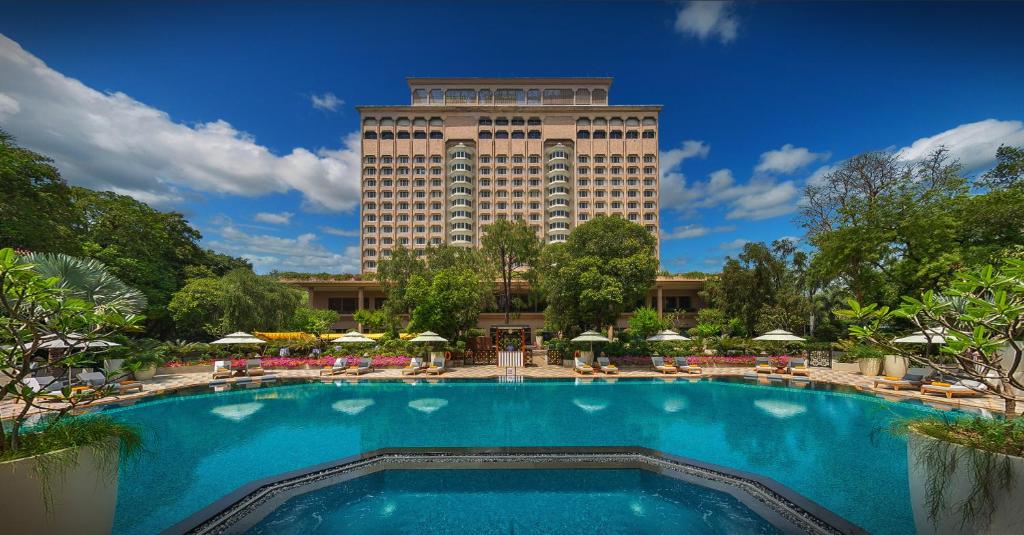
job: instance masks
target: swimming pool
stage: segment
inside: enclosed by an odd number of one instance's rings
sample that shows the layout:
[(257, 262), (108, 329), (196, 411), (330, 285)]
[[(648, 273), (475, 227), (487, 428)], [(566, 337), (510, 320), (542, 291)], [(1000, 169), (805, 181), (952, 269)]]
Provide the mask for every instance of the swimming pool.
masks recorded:
[(774, 534), (780, 531), (728, 494), (639, 470), (399, 470), (378, 472), (290, 499), (248, 532), (257, 535), (313, 535), (333, 533), (414, 533), (422, 535), (461, 533), (504, 535), (512, 533), (553, 534), (598, 532), (602, 534), (637, 533)]
[(139, 462), (122, 468), (114, 532), (120, 534), (154, 533), (170, 526), (249, 481), (384, 447), (471, 446), (641, 446), (770, 477), (875, 534), (914, 532), (909, 497), (905, 440), (886, 432), (893, 421), (932, 410), (854, 393), (756, 385), (739, 382), (634, 380), (573, 382), (545, 380), (511, 384), (488, 381), (309, 383), (196, 395), (172, 396), (103, 411), (120, 420), (141, 426), (148, 450)]

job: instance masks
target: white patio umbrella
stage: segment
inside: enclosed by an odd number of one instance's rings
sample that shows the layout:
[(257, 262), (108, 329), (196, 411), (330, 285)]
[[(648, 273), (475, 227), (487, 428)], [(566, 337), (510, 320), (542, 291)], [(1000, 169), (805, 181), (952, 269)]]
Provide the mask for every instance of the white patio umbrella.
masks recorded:
[(805, 339), (795, 335), (790, 332), (780, 329), (776, 329), (757, 337), (753, 338), (753, 340), (760, 341), (805, 341)]
[(914, 333), (910, 335), (894, 339), (892, 343), (909, 344), (944, 344), (946, 341), (946, 329), (941, 327), (928, 329)]
[(101, 348), (119, 346), (120, 344), (104, 340), (86, 340), (83, 335), (76, 333), (70, 333), (61, 338), (57, 335), (48, 335), (44, 337), (45, 341), (39, 345), (39, 349), (65, 349), (69, 348), (78, 349), (82, 349)]
[(248, 333), (242, 332), (236, 332), (209, 343), (214, 344), (266, 344), (265, 340), (256, 337)]
[(672, 330), (667, 329), (662, 331), (661, 331), (654, 335), (647, 338), (646, 341), (657, 342), (664, 342), (687, 341), (691, 339)]
[(335, 343), (375, 343), (375, 340), (369, 338), (358, 332), (353, 330), (348, 332), (334, 340)]
[(426, 331), (421, 333), (408, 341), (413, 342), (422, 343), (443, 342), (448, 342), (448, 340), (442, 337), (431, 331)]
[(570, 340), (573, 342), (590, 342), (590, 352), (593, 356), (593, 342), (610, 342), (610, 339), (594, 331), (587, 331)]

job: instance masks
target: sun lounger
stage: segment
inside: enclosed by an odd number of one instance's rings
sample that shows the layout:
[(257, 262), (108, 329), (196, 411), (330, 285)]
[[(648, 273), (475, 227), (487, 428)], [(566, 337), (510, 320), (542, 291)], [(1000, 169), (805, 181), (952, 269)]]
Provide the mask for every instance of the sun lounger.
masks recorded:
[(111, 384), (110, 386), (115, 387), (119, 394), (125, 394), (133, 392), (143, 392), (143, 383), (138, 381), (122, 381), (120, 382)]
[(581, 374), (594, 374), (594, 368), (589, 365), (580, 357), (574, 357), (574, 371)]
[(807, 360), (804, 358), (799, 357), (790, 359), (787, 367), (788, 373), (795, 376), (800, 375), (809, 376), (809, 368), (807, 364)]
[(427, 374), (432, 374), (439, 375), (447, 371), (446, 364), (447, 360), (444, 355), (432, 355), (430, 365), (425, 370)]
[(942, 394), (949, 398), (956, 396), (981, 396), (985, 394), (988, 389), (987, 385), (978, 381), (968, 380), (961, 380), (954, 384), (933, 383), (929, 384), (923, 384), (920, 390), (922, 394), (934, 393), (935, 394)]
[(674, 366), (670, 365), (666, 365), (662, 357), (651, 357), (652, 364), (653, 368), (660, 372), (664, 374), (674, 374), (678, 372), (678, 369)]
[(374, 369), (372, 362), (372, 358), (362, 357), (359, 361), (358, 365), (354, 367), (350, 367), (344, 372), (347, 374), (360, 375), (363, 373), (367, 373)]
[(230, 361), (219, 360), (214, 362), (214, 368), (212, 378), (217, 379), (230, 378), (233, 374), (231, 367)]
[(246, 367), (245, 371), (246, 375), (250, 377), (257, 376), (261, 376), (265, 374), (265, 371), (262, 367), (261, 363), (261, 359), (258, 358), (254, 359), (248, 359), (246, 363)]
[(343, 357), (337, 357), (332, 366), (321, 368), (319, 375), (322, 376), (331, 376), (344, 373), (348, 367), (347, 362), (347, 358)]
[(922, 385), (924, 381), (924, 374), (920, 374), (909, 372), (901, 377), (894, 377), (888, 376), (876, 378), (873, 385), (874, 389), (887, 387), (898, 392), (901, 388), (906, 389), (919, 389)]
[(422, 361), (419, 357), (414, 357), (407, 366), (402, 369), (402, 375), (414, 375), (420, 372), (426, 367)]
[(106, 377), (102, 372), (96, 371), (91, 372), (81, 372), (76, 376), (82, 384), (94, 387), (103, 386), (107, 381)]
[(769, 357), (756, 357), (755, 362), (755, 371), (758, 373), (773, 373), (774, 369), (772, 365)]
[(686, 357), (675, 357), (674, 360), (675, 366), (680, 370), (685, 371), (691, 374), (702, 374), (702, 368), (697, 365), (690, 365)]
[(26, 378), (23, 383), (32, 390), (37, 393), (37, 397), (44, 401), (54, 402), (65, 401), (69, 401), (73, 398), (90, 395), (95, 393), (95, 389), (87, 387), (72, 387), (71, 391), (67, 395), (61, 390), (63, 383), (50, 376)]
[(595, 369), (603, 373), (608, 374), (617, 374), (619, 370), (615, 365), (611, 364), (609, 359), (606, 357), (599, 357), (597, 365), (596, 364)]

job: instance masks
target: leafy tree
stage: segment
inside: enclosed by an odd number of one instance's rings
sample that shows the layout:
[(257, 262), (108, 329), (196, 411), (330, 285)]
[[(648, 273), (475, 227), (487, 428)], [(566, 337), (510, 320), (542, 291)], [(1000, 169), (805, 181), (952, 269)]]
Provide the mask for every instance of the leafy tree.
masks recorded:
[(75, 230), (81, 223), (81, 216), (74, 208), (71, 201), (71, 189), (61, 177), (49, 158), (18, 146), (10, 135), (0, 129), (0, 181), (3, 185), (3, 194), (0, 199), (0, 246), (37, 251), (58, 251), (80, 256), (81, 250)]
[(190, 280), (180, 291), (176, 292), (168, 306), (169, 311), (179, 331), (194, 336), (214, 337), (235, 331), (274, 331), (289, 328), (294, 324), (296, 311), (302, 302), (302, 293), (269, 277), (257, 275), (248, 269), (236, 269), (219, 278), (203, 278)]
[(658, 313), (656, 309), (649, 307), (640, 307), (635, 310), (629, 321), (629, 333), (640, 342), (667, 328), (667, 322)]
[(806, 323), (810, 310), (807, 298), (802, 295), (799, 286), (801, 281), (797, 267), (805, 264), (806, 254), (796, 250), (789, 240), (778, 240), (770, 247), (762, 243), (747, 243), (738, 258), (727, 259), (720, 277), (715, 282), (708, 294), (710, 305), (720, 310), (724, 317), (717, 322), (724, 329), (725, 323), (724, 318), (737, 318), (743, 329), (747, 334), (781, 328), (800, 331)]
[(338, 322), (340, 318), (340, 314), (333, 310), (312, 308), (306, 302), (294, 309), (296, 310), (292, 319), (291, 328), (295, 330), (312, 334), (318, 338), (324, 333), (332, 330), (334, 324)]
[(408, 285), (408, 296), (411, 302), (415, 303), (409, 328), (415, 331), (431, 330), (451, 340), (463, 337), (468, 330), (475, 326), (479, 315), (492, 296), (490, 279), (482, 276), (480, 272), (464, 267), (449, 267), (428, 275), (412, 275)]
[(229, 332), (221, 323), (223, 315), (224, 289), (218, 278), (210, 277), (190, 279), (184, 286), (174, 294), (168, 305), (168, 310), (175, 325), (175, 331), (181, 336), (192, 339), (205, 338)]
[(512, 283), (514, 279), (532, 279), (533, 271), (542, 245), (535, 232), (524, 220), (511, 221), (504, 219), (500, 219), (486, 227), (482, 242), (484, 253), (492, 263), (501, 276), (502, 290), (502, 303), (505, 315), (505, 324), (511, 323)]
[(114, 310), (129, 314), (140, 314), (146, 307), (146, 298), (142, 293), (124, 283), (110, 273), (102, 263), (94, 259), (82, 259), (59, 253), (28, 253), (24, 259), (33, 266), (33, 270), (44, 276), (56, 278), (58, 287), (66, 289), (69, 296), (80, 298), (104, 309)]
[(652, 289), (658, 269), (655, 238), (641, 226), (620, 218), (599, 216), (575, 228), (564, 243), (548, 245), (543, 249), (539, 263), (540, 285), (549, 302), (545, 314), (547, 323), (555, 330), (569, 331), (611, 324), (620, 313), (636, 305)]
[(398, 330), (397, 318), (402, 315), (407, 315), (411, 313), (413, 304), (407, 296), (408, 286), (413, 276), (426, 274), (427, 267), (425, 262), (416, 256), (414, 251), (398, 245), (392, 252), (391, 256), (381, 260), (378, 265), (376, 276), (387, 296), (384, 307), (387, 314), (392, 320), (387, 330), (393, 334)]
[(997, 165), (992, 169), (984, 174), (980, 182), (980, 186), (996, 189), (1020, 187), (1024, 179), (1024, 147), (1016, 147), (1001, 145), (996, 151)]
[(374, 310), (364, 309), (358, 309), (353, 316), (353, 319), (362, 326), (365, 331), (374, 332), (386, 332), (391, 328), (392, 322), (386, 309), (378, 309)]

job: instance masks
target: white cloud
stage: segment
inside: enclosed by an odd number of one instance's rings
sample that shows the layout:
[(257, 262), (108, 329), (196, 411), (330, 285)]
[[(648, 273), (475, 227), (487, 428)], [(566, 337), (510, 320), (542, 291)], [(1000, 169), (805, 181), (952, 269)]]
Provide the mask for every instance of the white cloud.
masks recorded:
[(360, 237), (360, 231), (358, 228), (350, 229), (342, 229), (334, 227), (326, 226), (319, 227), (321, 231), (327, 234), (344, 237)]
[(349, 134), (338, 149), (321, 148), (315, 152), (299, 147), (280, 157), (256, 142), (254, 138), (221, 119), (193, 125), (174, 122), (169, 115), (119, 92), (102, 93), (54, 70), (7, 37), (0, 34), (0, 89), (5, 129), (24, 146), (52, 157), (63, 176), (73, 183), (130, 195), (146, 202), (167, 204), (181, 201), (190, 190), (252, 197), (295, 190), (304, 194), (303, 208), (321, 211), (348, 211), (359, 205), (360, 140), (358, 134)]
[(662, 205), (678, 211), (689, 210), (689, 203), (695, 199), (689, 195), (686, 186), (686, 178), (681, 169), (681, 164), (686, 160), (692, 158), (704, 158), (709, 154), (710, 148), (704, 141), (690, 140), (685, 140), (680, 147), (666, 151), (660, 151), (659, 157), (661, 174), (660, 179), (660, 196)]
[(263, 212), (259, 212), (254, 216), (254, 220), (261, 222), (273, 224), (285, 225), (290, 223), (290, 221), (294, 214), (290, 212), (273, 213)]
[(345, 102), (331, 92), (327, 92), (322, 95), (311, 95), (311, 102), (314, 108), (326, 111), (337, 111)]
[[(708, 208), (725, 205), (728, 209), (726, 219), (759, 220), (774, 217), (794, 211), (801, 192), (793, 181), (778, 182), (770, 176), (755, 176), (745, 183), (737, 183), (730, 169), (721, 169), (711, 173), (707, 181), (695, 183), (689, 187), (683, 181), (683, 190), (675, 193), (676, 197), (687, 199), (688, 203), (678, 209), (694, 210), (698, 208)], [(675, 205), (668, 204), (669, 209)]]
[(772, 150), (762, 153), (759, 162), (755, 168), (755, 172), (789, 174), (816, 161), (829, 159), (831, 152), (815, 153), (804, 147), (796, 147), (791, 144), (786, 144), (777, 150)]
[(222, 226), (215, 231), (220, 237), (207, 242), (209, 246), (220, 252), (245, 258), (251, 262), (257, 272), (265, 273), (272, 270), (287, 271), (340, 273), (360, 273), (360, 252), (358, 246), (347, 246), (341, 254), (329, 250), (317, 241), (317, 236), (312, 233), (304, 233), (292, 238), (283, 238), (278, 236), (249, 234), (241, 230), (225, 218), (222, 222)]
[(3, 119), (7, 117), (16, 114), (20, 111), (20, 103), (12, 97), (3, 93), (0, 93), (0, 119)]
[(748, 243), (750, 243), (750, 240), (739, 238), (728, 242), (724, 242), (719, 245), (719, 249), (724, 250), (737, 250), (742, 248)]
[(690, 34), (702, 40), (717, 36), (722, 43), (729, 43), (735, 40), (738, 34), (739, 21), (733, 12), (733, 2), (727, 1), (690, 1), (678, 11), (674, 27), (676, 32), (683, 34)]
[(823, 185), (825, 181), (825, 177), (837, 169), (839, 165), (825, 165), (818, 168), (807, 178), (806, 183), (809, 185)]
[(736, 227), (731, 225), (724, 226), (710, 227), (697, 224), (689, 224), (691, 225), (678, 226), (674, 227), (671, 231), (667, 230), (662, 230), (661, 235), (661, 239), (665, 240), (682, 239), (686, 239), (704, 236), (709, 234), (734, 231)]
[(1017, 120), (1002, 121), (995, 119), (987, 119), (981, 121), (963, 124), (935, 135), (916, 140), (910, 146), (904, 147), (898, 151), (898, 157), (908, 161), (919, 161), (924, 159), (935, 150), (941, 147), (949, 149), (951, 157), (958, 159), (966, 172), (980, 171), (995, 165), (995, 154), (998, 147), (1002, 144), (1014, 146), (1024, 145), (1024, 122)]

